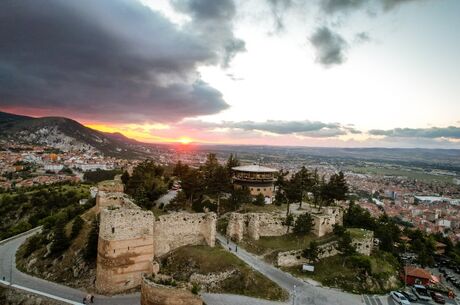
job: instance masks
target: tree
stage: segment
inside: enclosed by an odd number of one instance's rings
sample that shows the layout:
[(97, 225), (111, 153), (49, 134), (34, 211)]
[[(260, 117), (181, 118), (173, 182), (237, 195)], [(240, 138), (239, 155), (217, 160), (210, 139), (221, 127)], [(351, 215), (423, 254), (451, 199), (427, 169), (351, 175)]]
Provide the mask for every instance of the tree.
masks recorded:
[(98, 242), (99, 230), (99, 218), (95, 217), (92, 222), (90, 233), (89, 233), (84, 254), (84, 258), (88, 261), (93, 261), (96, 259), (97, 255)]
[(58, 221), (55, 226), (53, 234), (53, 239), (50, 250), (52, 254), (56, 256), (60, 254), (69, 247), (70, 243), (69, 240), (66, 235), (64, 230), (65, 222), (63, 221)]
[(317, 243), (315, 240), (311, 241), (309, 247), (303, 250), (302, 255), (303, 257), (307, 259), (311, 262), (315, 262), (318, 260), (319, 252), (320, 251)]
[(292, 214), (290, 212), (286, 217), (283, 223), (283, 225), (287, 226), (287, 233), (289, 233), (289, 230), (292, 225), (293, 227), (294, 222), (294, 218)]
[(252, 201), (252, 196), (251, 198), (250, 192), (248, 188), (233, 188), (231, 191), (231, 196), (230, 194), (229, 203), (232, 211), (239, 209), (237, 208), (240, 208), (243, 203), (248, 203)]
[(263, 194), (261, 193), (259, 193), (256, 197), (254, 203), (255, 205), (262, 206), (265, 204), (265, 198)]
[(73, 239), (78, 236), (78, 235), (82, 228), (84, 223), (84, 220), (80, 217), (82, 216), (77, 216), (74, 220), (72, 225), (72, 229), (70, 238)]
[(130, 177), (130, 176), (128, 172), (129, 171), (124, 171), (122, 175), (121, 174), (121, 179), (122, 183), (126, 186), (128, 184)]
[(240, 166), (240, 162), (237, 158), (236, 155), (230, 154), (230, 155), (226, 163), (226, 169), (229, 177), (233, 176), (232, 175), (232, 168), (235, 167)]
[(173, 170), (173, 176), (180, 177), (178, 178), (183, 179), (186, 174), (187, 174), (190, 169), (188, 165), (186, 164), (181, 164), (183, 163), (179, 160), (175, 166)]
[(305, 213), (300, 215), (299, 215), (296, 220), (293, 229), (294, 233), (299, 234), (305, 235), (310, 233), (313, 227), (313, 219), (310, 213)]
[(335, 235), (339, 237), (343, 236), (343, 235), (346, 231), (346, 230), (343, 226), (336, 224), (334, 224), (333, 229), (334, 236)]
[(182, 190), (177, 193), (177, 195), (168, 203), (170, 204), (166, 205), (165, 210), (172, 211), (178, 211), (183, 209), (186, 203), (187, 199), (187, 197), (184, 191)]
[(356, 253), (356, 250), (352, 243), (352, 239), (350, 234), (349, 232), (345, 232), (340, 238), (337, 245), (337, 250), (342, 253), (343, 256), (347, 257), (352, 255)]

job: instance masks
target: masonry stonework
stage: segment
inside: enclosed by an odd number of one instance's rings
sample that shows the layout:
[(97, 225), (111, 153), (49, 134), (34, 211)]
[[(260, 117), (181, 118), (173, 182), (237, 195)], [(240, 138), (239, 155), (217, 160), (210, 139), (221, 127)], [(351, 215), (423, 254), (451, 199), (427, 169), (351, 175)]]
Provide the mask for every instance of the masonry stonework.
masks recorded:
[(116, 183), (112, 184), (106, 182), (97, 195), (96, 206), (96, 211), (100, 213), (100, 219), (96, 279), (96, 289), (101, 293), (108, 294), (119, 293), (141, 285), (143, 273), (158, 273), (159, 265), (154, 259), (182, 246), (189, 245), (208, 245), (214, 248), (216, 236), (216, 213), (174, 213), (161, 216), (156, 221), (152, 212), (143, 210), (132, 202), (128, 195), (118, 192), (110, 192), (110, 190), (120, 190)]
[(151, 211), (143, 211), (139, 209), (126, 209), (116, 208), (112, 210), (103, 209), (100, 214), (100, 226), (98, 248), (96, 279), (96, 289), (101, 293), (111, 294), (121, 292), (139, 286), (142, 273), (152, 273), (154, 251), (153, 242), (153, 235), (154, 217)]
[[(226, 233), (232, 240), (240, 241), (245, 237), (256, 240), (264, 236), (281, 236), (288, 233), (288, 227), (284, 225), (285, 216), (284, 212), (280, 213), (248, 213), (244, 214), (238, 213), (231, 213), (229, 217)], [(312, 232), (317, 236), (321, 237), (332, 232), (335, 224), (342, 225), (343, 219), (343, 210), (339, 207), (330, 207), (314, 208), (306, 207), (305, 209), (299, 210), (291, 210), (294, 218), (303, 213), (308, 212), (311, 214), (314, 224)]]
[(200, 297), (191, 293), (190, 291), (179, 289), (157, 284), (144, 277), (143, 276), (141, 287), (141, 305), (202, 305), (204, 304)]
[[(279, 252), (277, 256), (277, 266), (282, 267), (295, 266), (310, 262), (306, 258), (302, 257), (302, 250), (290, 250), (292, 251)], [(371, 252), (373, 248), (374, 240), (374, 235), (372, 231), (362, 230), (366, 232), (363, 238), (353, 238), (352, 243), (355, 248), (357, 252), (363, 255), (370, 256)], [(319, 246), (318, 245), (319, 251), (318, 259), (321, 259), (339, 254), (340, 253), (337, 249), (337, 241), (333, 241)]]
[(213, 247), (215, 246), (216, 232), (216, 213), (198, 213), (194, 214), (188, 213), (174, 213), (172, 214), (164, 215), (159, 217), (154, 226), (154, 241), (155, 257), (161, 256), (179, 247), (186, 245), (207, 245)]

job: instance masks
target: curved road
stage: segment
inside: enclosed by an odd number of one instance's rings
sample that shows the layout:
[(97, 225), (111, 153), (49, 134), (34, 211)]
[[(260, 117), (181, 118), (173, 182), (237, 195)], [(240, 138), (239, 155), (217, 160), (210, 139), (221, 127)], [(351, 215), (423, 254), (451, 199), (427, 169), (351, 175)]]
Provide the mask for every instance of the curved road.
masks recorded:
[[(269, 305), (294, 304), (298, 305), (302, 304), (307, 305), (358, 305), (363, 304), (361, 296), (355, 295), (332, 289), (314, 286), (301, 280), (266, 263), (257, 257), (240, 248), (235, 253), (235, 244), (231, 242), (227, 245), (227, 241), (224, 236), (218, 235), (218, 239), (225, 249), (231, 248), (231, 252), (253, 268), (266, 276), (291, 293), (291, 299), (285, 303), (275, 302), (236, 295), (222, 294), (214, 294), (204, 293), (202, 296), (206, 303), (212, 305)], [(17, 270), (14, 261), (15, 254), (20, 245), (30, 236), (37, 231), (0, 243), (0, 278), (9, 282), (12, 274), (13, 284), (17, 284), (27, 288), (33, 289), (76, 302), (81, 302), (86, 293), (83, 291), (48, 281), (25, 274)], [(136, 305), (140, 304), (140, 293), (126, 295), (117, 295), (112, 297), (95, 295), (95, 304), (126, 305)]]

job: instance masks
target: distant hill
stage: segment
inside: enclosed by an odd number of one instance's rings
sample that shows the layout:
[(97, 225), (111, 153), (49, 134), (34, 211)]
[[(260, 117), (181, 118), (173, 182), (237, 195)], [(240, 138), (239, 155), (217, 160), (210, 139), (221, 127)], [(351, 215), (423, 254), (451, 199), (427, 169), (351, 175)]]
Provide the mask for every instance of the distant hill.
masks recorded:
[(124, 158), (132, 158), (145, 156), (141, 151), (135, 148), (136, 144), (142, 144), (134, 140), (126, 137), (119, 133), (105, 133), (86, 127), (74, 120), (62, 117), (49, 117), (35, 118), (8, 113), (0, 112), (0, 139), (14, 141), (18, 143), (46, 145), (66, 151), (75, 150), (97, 150), (105, 155)]

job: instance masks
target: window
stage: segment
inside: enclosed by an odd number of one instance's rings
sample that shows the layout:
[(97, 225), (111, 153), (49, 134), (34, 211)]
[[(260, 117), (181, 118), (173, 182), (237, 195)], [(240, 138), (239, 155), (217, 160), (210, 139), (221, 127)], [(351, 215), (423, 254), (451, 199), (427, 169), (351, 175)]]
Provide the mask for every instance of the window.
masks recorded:
[(116, 233), (115, 232), (115, 228), (113, 226), (112, 228), (112, 234)]

